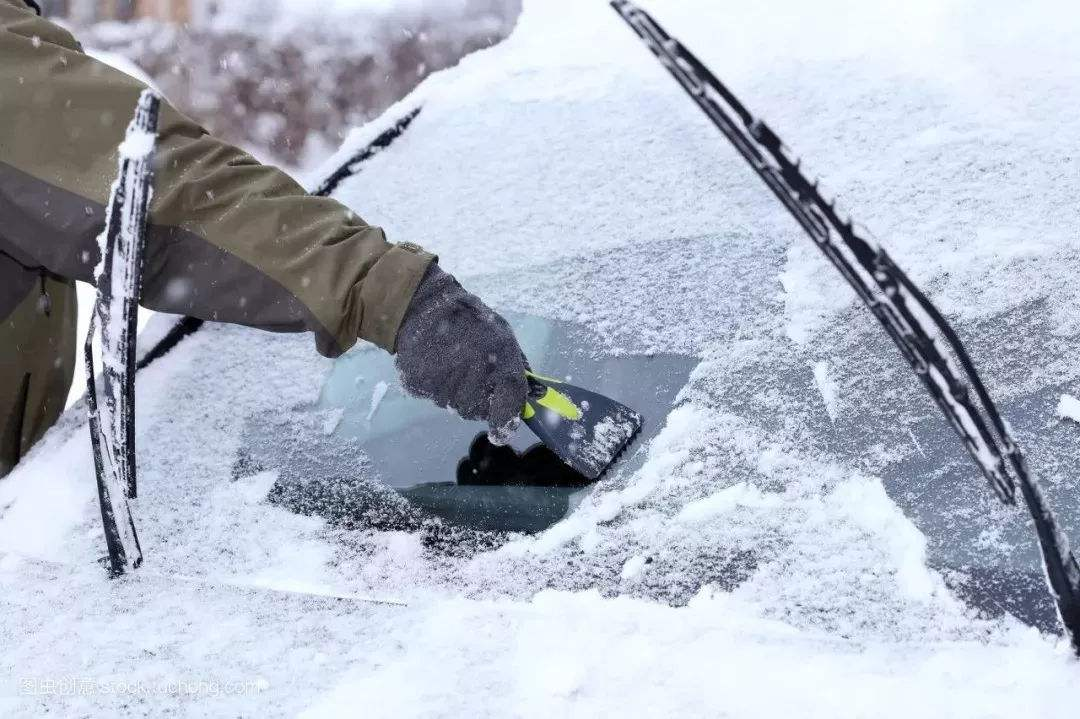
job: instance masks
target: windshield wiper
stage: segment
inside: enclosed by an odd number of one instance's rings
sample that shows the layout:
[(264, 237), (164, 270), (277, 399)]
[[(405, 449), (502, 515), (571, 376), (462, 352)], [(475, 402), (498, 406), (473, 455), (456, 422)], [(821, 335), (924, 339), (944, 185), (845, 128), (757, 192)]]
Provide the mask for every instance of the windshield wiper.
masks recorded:
[[(850, 219), (841, 220), (834, 203), (823, 199), (816, 184), (806, 180), (799, 163), (764, 121), (754, 116), (693, 54), (664, 31), (649, 14), (627, 0), (611, 0), (611, 4), (720, 131), (730, 141), (852, 287), (887, 332), (947, 418), (1001, 501), (1014, 505), (1017, 485), (1034, 520), (1046, 573), (1062, 624), (1076, 652), (1080, 656), (1080, 568), (1058, 523), (1011, 432), (988, 393), (962, 343), (941, 314), (878, 244), (856, 234)], [(978, 402), (973, 401), (968, 387), (973, 388)]]
[[(87, 391), (87, 410), (100, 506), (111, 571), (116, 576), (141, 565), (142, 553), (128, 500), (137, 494), (135, 442), (135, 343), (149, 205), (153, 187), (153, 160), (161, 98), (152, 90), (143, 90), (119, 153), (119, 174), (111, 189), (105, 228), (99, 239), (101, 259), (95, 270), (96, 302), (91, 314), (84, 350)], [(102, 397), (99, 403), (92, 343), (100, 326), (102, 365)]]
[(388, 147), (407, 130), (409, 126), (422, 109), (422, 105), (418, 105), (401, 117), (369, 143), (359, 149), (349, 157), (330, 174), (322, 180), (312, 194), (325, 197), (331, 195), (337, 188), (340, 183), (356, 174), (364, 163), (375, 155)]

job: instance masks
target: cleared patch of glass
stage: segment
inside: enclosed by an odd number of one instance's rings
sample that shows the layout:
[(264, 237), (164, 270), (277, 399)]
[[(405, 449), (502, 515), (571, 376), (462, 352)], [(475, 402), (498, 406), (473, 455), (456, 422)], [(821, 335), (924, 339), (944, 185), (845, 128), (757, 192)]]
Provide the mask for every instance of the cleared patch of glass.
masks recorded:
[[(297, 511), (328, 516), (347, 525), (408, 529), (433, 516), (451, 525), (489, 531), (538, 532), (565, 517), (592, 485), (560, 461), (522, 425), (505, 448), (488, 443), (484, 423), (465, 421), (452, 412), (406, 394), (400, 386), (392, 357), (371, 347), (360, 347), (339, 358), (328, 376), (317, 405), (296, 418), (265, 422), (248, 432), (239, 471), (276, 467), (282, 473), (271, 498)], [(608, 395), (640, 411), (646, 424), (631, 450), (619, 460), (619, 470), (639, 461), (634, 455), (659, 429), (696, 361), (683, 355), (596, 356), (586, 333), (577, 325), (524, 315), (507, 316), (533, 367), (542, 373)]]

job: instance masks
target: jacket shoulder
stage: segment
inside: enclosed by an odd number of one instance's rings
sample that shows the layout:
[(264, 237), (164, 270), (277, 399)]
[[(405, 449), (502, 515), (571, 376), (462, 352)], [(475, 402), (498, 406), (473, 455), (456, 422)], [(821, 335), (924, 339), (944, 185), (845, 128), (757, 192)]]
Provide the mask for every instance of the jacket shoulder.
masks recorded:
[[(40, 41), (61, 47), (69, 50), (82, 51), (82, 47), (69, 32), (58, 25), (43, 18), (23, 0), (0, 0), (0, 30), (25, 38), (35, 38)], [(4, 38), (4, 32), (0, 32), (0, 43)]]
[(36, 15), (41, 15), (41, 9), (36, 0), (0, 0), (0, 8), (7, 6), (25, 12), (30, 12)]

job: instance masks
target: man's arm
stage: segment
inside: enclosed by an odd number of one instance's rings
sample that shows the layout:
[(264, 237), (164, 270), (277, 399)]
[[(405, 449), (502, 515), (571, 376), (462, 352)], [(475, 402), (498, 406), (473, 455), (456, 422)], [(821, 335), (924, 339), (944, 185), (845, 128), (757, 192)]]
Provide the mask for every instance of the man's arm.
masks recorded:
[[(381, 229), (370, 226), (334, 200), (310, 196), (282, 171), (260, 164), (234, 147), (210, 137), (202, 128), (163, 102), (142, 304), (152, 309), (280, 331), (313, 330), (320, 353), (337, 356), (361, 338), (394, 352), (398, 330), (411, 299), (434, 257), (414, 245), (389, 245)], [(41, 267), (65, 277), (90, 282), (98, 256), (96, 237), (104, 225), (104, 207), (117, 164), (116, 150), (143, 86), (136, 80), (85, 55), (70, 33), (37, 16), (19, 0), (0, 0), (0, 237), (0, 249), (28, 267)]]

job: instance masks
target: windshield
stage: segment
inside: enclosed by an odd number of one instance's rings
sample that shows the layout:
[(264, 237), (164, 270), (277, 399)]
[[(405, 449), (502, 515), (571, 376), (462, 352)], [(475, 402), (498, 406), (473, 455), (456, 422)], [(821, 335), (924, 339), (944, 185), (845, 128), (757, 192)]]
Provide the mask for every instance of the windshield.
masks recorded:
[[(636, 638), (657, 615), (671, 620), (646, 640), (676, 647), (721, 628), (721, 645), (765, 630), (786, 656), (799, 645), (799, 667), (814, 666), (821, 643), (860, 659), (866, 647), (916, 647), (911, 672), (925, 674), (925, 652), (997, 648), (1056, 662), (1053, 646), (1017, 622), (1058, 631), (1027, 514), (1001, 504), (946, 419), (873, 315), (759, 177), (741, 156), (606, 4), (536, 1), (508, 40), (436, 75), (349, 140), (307, 184), (313, 189), (365, 156), (331, 194), (394, 241), (422, 245), (469, 291), (510, 319), (536, 371), (608, 395), (642, 413), (646, 427), (628, 453), (591, 485), (558, 463), (522, 429), (507, 449), (487, 444), (482, 427), (402, 394), (390, 355), (362, 344), (334, 361), (317, 355), (310, 335), (276, 334), (209, 321), (137, 375), (139, 495), (133, 506), (149, 569), (162, 575), (210, 576), (279, 589), (394, 598), (421, 605), (464, 596), (501, 618), (551, 608), (591, 606), (603, 620), (618, 605), (650, 620), (617, 625), (618, 635)], [(1064, 394), (1080, 395), (1077, 209), (1070, 158), (1057, 123), (1076, 121), (1060, 59), (1076, 57), (1070, 26), (1044, 46), (1046, 22), (953, 45), (966, 64), (893, 45), (893, 32), (855, 34), (796, 2), (800, 22), (781, 26), (753, 3), (727, 7), (724, 21), (702, 21), (707, 3), (677, 1), (663, 8), (663, 22), (776, 131), (751, 123), (757, 141), (783, 139), (804, 155), (807, 183), (819, 172), (847, 212), (868, 225), (959, 334), (1070, 537), (1080, 532), (1080, 428), (1056, 412)], [(78, 405), (0, 486), (0, 548), (90, 567), (101, 554), (100, 522), (83, 408)], [(953, 39), (982, 17), (959, 10), (910, 23)], [(148, 626), (177, 607), (151, 603), (133, 582), (120, 612), (138, 612)], [(309, 602), (262, 602), (306, 630)], [(40, 606), (40, 584), (12, 582), (26, 608)], [(971, 672), (1015, 663), (979, 653)], [(400, 133), (376, 152), (357, 154), (389, 128)], [(354, 635), (350, 626), (333, 650), (345, 657)], [(218, 617), (231, 621), (233, 602), (221, 597)], [(442, 604), (460, 626), (472, 627), (454, 605)], [(433, 614), (415, 625), (425, 633), (443, 618)], [(715, 637), (692, 656), (715, 656)], [(140, 342), (164, 334), (154, 320)], [(48, 627), (46, 610), (26, 616)], [(968, 82), (969, 72), (1002, 84)]]

